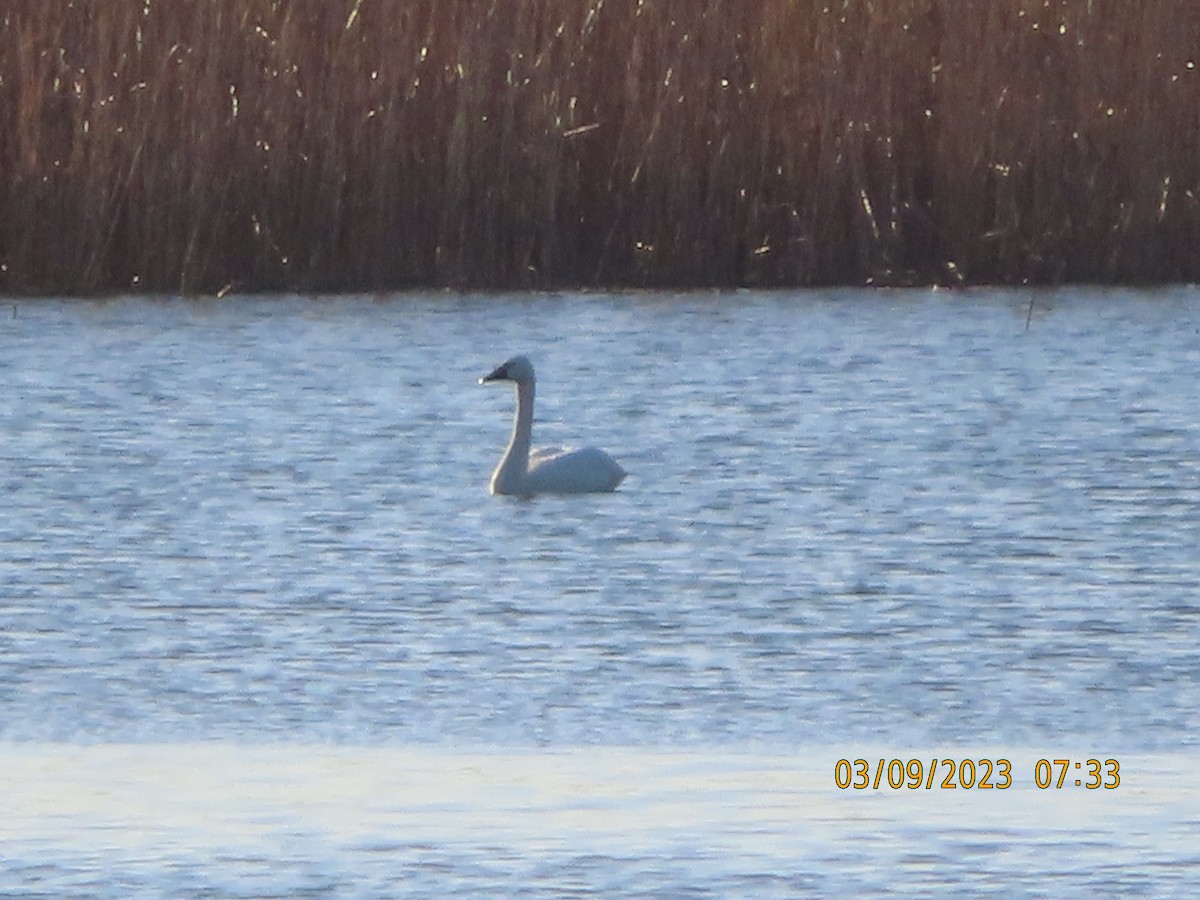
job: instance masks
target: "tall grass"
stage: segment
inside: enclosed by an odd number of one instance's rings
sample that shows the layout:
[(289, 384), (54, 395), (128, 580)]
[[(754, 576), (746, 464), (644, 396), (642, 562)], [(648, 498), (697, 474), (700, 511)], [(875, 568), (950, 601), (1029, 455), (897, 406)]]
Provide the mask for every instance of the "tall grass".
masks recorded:
[(1200, 280), (1200, 5), (1191, 0), (422, 0), (6, 0), (0, 10), (0, 291), (9, 293), (216, 292), (227, 290), (377, 290), (410, 286), (785, 285), (824, 283), (1155, 281)]

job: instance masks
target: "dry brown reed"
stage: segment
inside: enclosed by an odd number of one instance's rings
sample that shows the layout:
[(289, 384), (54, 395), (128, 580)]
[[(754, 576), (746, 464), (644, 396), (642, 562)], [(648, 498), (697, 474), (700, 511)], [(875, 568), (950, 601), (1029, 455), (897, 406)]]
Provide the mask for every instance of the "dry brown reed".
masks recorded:
[(364, 291), (420, 286), (787, 285), (825, 283), (1200, 281), (1200, 3), (1183, 0), (570, 0), (6, 0), (0, 13), (0, 292), (90, 294), (109, 292)]

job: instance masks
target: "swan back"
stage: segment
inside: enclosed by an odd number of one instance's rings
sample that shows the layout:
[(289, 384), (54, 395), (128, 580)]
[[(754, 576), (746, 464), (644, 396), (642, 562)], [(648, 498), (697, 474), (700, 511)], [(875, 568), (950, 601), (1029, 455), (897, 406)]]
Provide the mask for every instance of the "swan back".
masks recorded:
[(534, 453), (525, 480), (525, 488), (530, 493), (581, 493), (610, 492), (616, 489), (627, 473), (606, 451), (591, 446), (574, 450), (563, 450)]

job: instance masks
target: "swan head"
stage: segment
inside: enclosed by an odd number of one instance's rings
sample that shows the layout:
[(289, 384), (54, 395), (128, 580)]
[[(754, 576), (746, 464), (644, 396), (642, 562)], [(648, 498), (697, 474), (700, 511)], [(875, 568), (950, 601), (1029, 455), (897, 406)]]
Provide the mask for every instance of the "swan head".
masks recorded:
[(534, 378), (534, 369), (528, 358), (522, 355), (518, 355), (511, 358), (499, 366), (487, 375), (480, 378), (479, 383), (484, 384), (490, 382), (506, 380), (515, 382), (519, 384), (532, 382)]

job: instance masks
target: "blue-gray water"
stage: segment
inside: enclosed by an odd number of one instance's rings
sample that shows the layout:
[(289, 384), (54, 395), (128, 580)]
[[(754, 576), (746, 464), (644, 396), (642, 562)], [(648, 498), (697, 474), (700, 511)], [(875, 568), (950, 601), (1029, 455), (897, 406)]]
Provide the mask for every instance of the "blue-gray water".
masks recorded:
[[(1200, 717), (1200, 290), (1140, 293), (1080, 289), (1032, 295), (1024, 292), (823, 292), (776, 294), (234, 299), (219, 301), (18, 302), (0, 318), (0, 786), (27, 801), (0, 843), (0, 891), (290, 894), (299, 891), (769, 894), (926, 889), (1173, 892), (1200, 887), (1200, 855), (1179, 837), (1200, 824), (1193, 781)], [(608, 449), (631, 474), (616, 494), (521, 501), (487, 496), (486, 481), (509, 435), (512, 393), (476, 378), (516, 351), (531, 355), (540, 375), (535, 443), (591, 443)], [(1011, 793), (854, 794), (833, 787), (833, 761), (873, 754), (1021, 758), (1020, 786)], [(1071, 753), (1123, 758), (1119, 790), (1057, 798), (1033, 788), (1032, 760)], [(208, 785), (170, 805), (111, 801), (162, 796), (183, 770)], [(262, 796), (276, 767), (291, 772), (291, 794)], [(331, 771), (356, 770), (365, 789), (339, 793)], [(573, 823), (600, 805), (621, 828)], [(405, 794), (418, 783), (447, 799), (418, 804)], [(198, 835), (196, 822), (253, 823)], [(189, 823), (187, 839), (169, 837), (171, 814)], [(64, 786), (58, 804), (43, 796), (46, 780)], [(516, 831), (486, 827), (500, 809)], [(481, 770), (491, 790), (462, 789)]]

